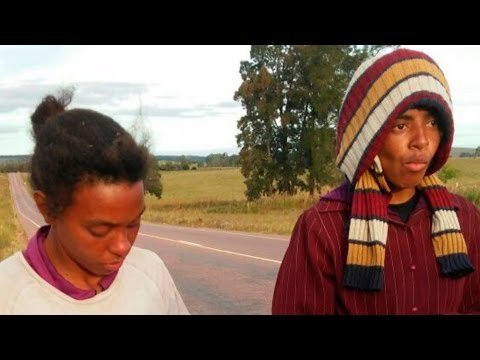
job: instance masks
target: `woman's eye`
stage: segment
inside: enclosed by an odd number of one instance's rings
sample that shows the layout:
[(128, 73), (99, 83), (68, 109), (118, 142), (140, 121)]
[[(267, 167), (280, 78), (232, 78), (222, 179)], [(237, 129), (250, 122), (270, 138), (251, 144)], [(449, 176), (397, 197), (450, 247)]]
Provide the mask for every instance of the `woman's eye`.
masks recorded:
[(135, 228), (140, 226), (140, 225), (139, 221), (138, 223), (136, 223), (128, 225), (129, 228)]
[(98, 233), (93, 231), (89, 231), (91, 235), (93, 235), (95, 237), (102, 237), (106, 235), (106, 233)]
[(96, 237), (102, 237), (108, 234), (110, 228), (106, 226), (99, 226), (101, 227), (97, 227), (88, 229), (88, 230), (90, 233), (92, 235)]

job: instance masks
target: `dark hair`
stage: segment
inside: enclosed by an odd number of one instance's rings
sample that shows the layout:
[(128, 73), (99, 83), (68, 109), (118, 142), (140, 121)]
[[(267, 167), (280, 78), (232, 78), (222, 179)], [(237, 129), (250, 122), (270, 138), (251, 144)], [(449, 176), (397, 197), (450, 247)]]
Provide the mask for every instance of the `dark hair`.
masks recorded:
[(64, 209), (71, 204), (73, 191), (80, 184), (100, 181), (108, 183), (115, 183), (125, 181), (133, 183), (144, 179), (146, 174), (148, 150), (144, 146), (139, 146), (128, 132), (120, 125), (109, 117), (92, 110), (83, 109), (64, 110), (72, 98), (62, 97), (58, 100), (53, 96), (49, 95), (42, 100), (31, 117), (34, 138), (36, 143), (31, 161), (31, 182), (34, 190), (40, 190), (46, 195), (49, 214), (55, 217), (62, 213)]

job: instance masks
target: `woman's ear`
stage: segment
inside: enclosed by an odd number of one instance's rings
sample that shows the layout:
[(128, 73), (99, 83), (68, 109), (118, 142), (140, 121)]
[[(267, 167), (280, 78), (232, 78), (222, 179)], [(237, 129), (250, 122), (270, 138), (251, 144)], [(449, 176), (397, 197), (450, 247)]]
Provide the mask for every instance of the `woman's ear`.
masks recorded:
[(38, 190), (35, 190), (33, 194), (34, 200), (37, 206), (37, 207), (44, 218), (44, 219), (47, 224), (51, 224), (51, 222), (53, 219), (49, 214), (47, 203), (47, 196), (42, 192)]

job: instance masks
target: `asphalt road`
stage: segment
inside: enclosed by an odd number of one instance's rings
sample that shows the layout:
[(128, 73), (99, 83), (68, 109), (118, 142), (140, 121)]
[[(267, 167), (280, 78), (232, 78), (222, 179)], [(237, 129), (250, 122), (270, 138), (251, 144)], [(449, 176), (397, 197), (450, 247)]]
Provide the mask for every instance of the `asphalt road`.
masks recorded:
[[(143, 221), (135, 245), (154, 251), (164, 260), (189, 310), (193, 314), (270, 314), (272, 296), (278, 269), (288, 244), (288, 237), (216, 230), (183, 227), (148, 223)], [(9, 174), (10, 189), (19, 220), (29, 237), (44, 223), (43, 218), (38, 211), (34, 202), (26, 190), (19, 174)]]

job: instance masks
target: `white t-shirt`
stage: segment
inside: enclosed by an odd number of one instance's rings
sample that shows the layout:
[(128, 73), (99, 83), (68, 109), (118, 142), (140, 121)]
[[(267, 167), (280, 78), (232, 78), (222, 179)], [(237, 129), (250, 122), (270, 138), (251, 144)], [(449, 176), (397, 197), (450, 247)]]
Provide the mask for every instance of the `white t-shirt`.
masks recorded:
[(189, 314), (169, 272), (162, 260), (154, 253), (148, 250), (133, 246), (112, 284), (104, 291), (91, 298), (83, 300), (77, 300), (63, 293), (41, 278), (30, 266), (20, 251), (0, 263), (0, 314), (165, 314)]

